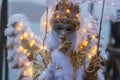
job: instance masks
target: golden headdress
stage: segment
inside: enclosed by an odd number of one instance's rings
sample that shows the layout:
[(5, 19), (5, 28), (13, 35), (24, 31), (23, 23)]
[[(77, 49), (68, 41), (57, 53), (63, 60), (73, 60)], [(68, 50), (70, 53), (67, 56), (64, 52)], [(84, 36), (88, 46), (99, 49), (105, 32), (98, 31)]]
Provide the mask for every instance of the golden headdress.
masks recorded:
[(54, 10), (54, 14), (53, 12), (51, 20), (50, 22), (52, 26), (54, 23), (66, 23), (74, 25), (77, 29), (78, 29), (80, 25), (79, 14), (80, 10), (79, 9), (79, 5), (75, 3), (69, 2), (66, 1), (68, 0), (62, 0), (59, 2), (58, 3), (55, 8)]

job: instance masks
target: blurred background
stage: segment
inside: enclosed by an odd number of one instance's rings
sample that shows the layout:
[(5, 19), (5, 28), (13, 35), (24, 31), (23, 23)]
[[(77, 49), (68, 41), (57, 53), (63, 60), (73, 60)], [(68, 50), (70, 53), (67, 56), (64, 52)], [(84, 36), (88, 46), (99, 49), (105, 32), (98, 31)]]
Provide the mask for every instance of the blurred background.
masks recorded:
[[(9, 69), (8, 66), (7, 62), (6, 57), (7, 56), (6, 51), (4, 48), (5, 44), (4, 44), (6, 39), (3, 33), (4, 29), (6, 28), (5, 24), (7, 23), (7, 18), (11, 15), (15, 14), (16, 13), (21, 13), (26, 15), (28, 19), (31, 23), (31, 29), (37, 36), (41, 36), (40, 33), (40, 19), (42, 15), (46, 9), (46, 7), (45, 0), (0, 0), (0, 35), (0, 80), (15, 80), (15, 76), (16, 76), (15, 72), (16, 70)], [(106, 64), (106, 80), (120, 80), (119, 76), (120, 70), (118, 67), (120, 67), (119, 64), (119, 60), (120, 62), (119, 58), (118, 60), (120, 52), (119, 52), (120, 47), (119, 42), (120, 44), (120, 22), (119, 18), (120, 14), (120, 6), (116, 5), (116, 4), (120, 3), (120, 1), (118, 0), (114, 3), (113, 2), (109, 3), (112, 5), (106, 4), (105, 5), (105, 6), (103, 18), (102, 29), (102, 33), (103, 33), (105, 37), (106, 43), (108, 46), (107, 50), (106, 48), (106, 53), (108, 56), (108, 60)], [(100, 21), (102, 9), (102, 4), (98, 3), (94, 3), (86, 2), (81, 5), (82, 10), (88, 10), (95, 18), (99, 23)], [(116, 57), (115, 53), (116, 55), (117, 53), (117, 59)], [(113, 26), (117, 26), (118, 27), (113, 27)], [(110, 0), (113, 1), (115, 0)], [(117, 66), (112, 66), (115, 65)], [(97, 0), (99, 1), (101, 0)], [(6, 13), (8, 14), (5, 14)], [(116, 35), (118, 36), (115, 36)], [(119, 45), (116, 45), (117, 44)], [(112, 79), (109, 79), (110, 78)]]

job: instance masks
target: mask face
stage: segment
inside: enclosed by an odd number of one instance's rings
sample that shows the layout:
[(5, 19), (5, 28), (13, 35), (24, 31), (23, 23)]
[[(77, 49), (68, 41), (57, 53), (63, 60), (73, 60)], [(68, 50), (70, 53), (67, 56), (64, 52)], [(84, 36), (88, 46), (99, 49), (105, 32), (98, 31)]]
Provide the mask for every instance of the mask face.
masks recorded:
[(62, 42), (62, 38), (64, 38), (69, 41), (71, 41), (74, 35), (75, 36), (77, 35), (73, 33), (77, 32), (76, 31), (75, 25), (74, 27), (72, 24), (60, 23), (54, 23), (53, 28), (53, 34), (57, 41), (60, 43)]

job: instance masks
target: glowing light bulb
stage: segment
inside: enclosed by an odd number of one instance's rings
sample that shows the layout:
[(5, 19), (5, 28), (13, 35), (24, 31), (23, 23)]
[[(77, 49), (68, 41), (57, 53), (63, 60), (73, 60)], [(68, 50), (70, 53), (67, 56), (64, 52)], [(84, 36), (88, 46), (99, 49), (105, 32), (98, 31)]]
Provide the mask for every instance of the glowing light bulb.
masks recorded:
[(27, 53), (27, 49), (24, 49), (23, 52), (25, 55)]
[(31, 42), (32, 43), (33, 43), (34, 45), (35, 41), (33, 38)]
[(20, 36), (20, 40), (23, 40), (24, 39), (22, 35)]
[(57, 18), (59, 18), (58, 14), (56, 17)]
[(31, 47), (35, 44), (35, 40), (33, 38), (30, 42), (30, 47)]
[(79, 14), (76, 14), (76, 17), (79, 17)]
[(41, 50), (43, 50), (43, 46), (41, 44), (40, 49)]
[(88, 41), (84, 41), (83, 44), (85, 46), (89, 45), (88, 44)]
[(92, 51), (94, 55), (97, 53), (97, 46), (93, 47)]
[(88, 31), (85, 29), (81, 30), (85, 33)]
[(92, 56), (89, 52), (88, 57), (90, 61), (92, 58)]
[(21, 22), (17, 24), (19, 25), (17, 26), (22, 27), (23, 26), (23, 22)]
[(32, 67), (28, 68), (23, 72), (23, 74), (24, 76), (28, 76), (32, 77), (33, 71), (32, 72)]
[(80, 46), (80, 49), (83, 49), (83, 46)]
[(29, 68), (28, 71), (30, 76), (32, 77), (32, 68)]
[(20, 27), (16, 27), (16, 31), (20, 31), (22, 29)]
[(26, 31), (23, 35), (24, 39), (25, 38), (29, 35), (28, 34)]
[(33, 45), (33, 43), (30, 43), (29, 46), (32, 47)]
[(46, 50), (47, 48), (47, 46), (45, 46), (41, 45), (40, 48), (40, 50)]
[(27, 67), (31, 66), (30, 65), (30, 62), (26, 62), (25, 65)]
[(94, 35), (93, 33), (92, 38), (95, 39), (96, 37), (95, 33)]
[(22, 53), (24, 49), (22, 46), (19, 46), (19, 49)]
[(65, 11), (68, 13), (70, 13), (70, 10), (68, 9)]
[(30, 36), (32, 39), (34, 35), (31, 33)]
[(21, 22), (19, 23), (18, 23), (15, 29), (17, 30), (15, 31), (20, 31), (23, 25), (23, 23)]
[(27, 56), (31, 55), (29, 54), (31, 53), (27, 53)]
[(47, 48), (47, 46), (44, 46), (44, 50), (48, 49)]

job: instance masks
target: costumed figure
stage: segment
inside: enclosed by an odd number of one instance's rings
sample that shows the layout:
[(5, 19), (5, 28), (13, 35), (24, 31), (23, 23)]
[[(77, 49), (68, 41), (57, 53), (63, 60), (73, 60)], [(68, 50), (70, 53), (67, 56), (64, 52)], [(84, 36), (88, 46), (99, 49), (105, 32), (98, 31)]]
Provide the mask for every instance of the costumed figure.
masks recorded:
[[(18, 52), (15, 52), (13, 56), (12, 57), (12, 53), (7, 53), (11, 55), (12, 60), (10, 60), (10, 64), (11, 63), (17, 64), (17, 69), (22, 69), (20, 74), (19, 72), (19, 75), (18, 80), (104, 80), (103, 70), (103, 66), (101, 64), (102, 61), (106, 60), (105, 50), (106, 46), (105, 43), (104, 38), (102, 35), (100, 38), (99, 52), (97, 52), (98, 36), (98, 32), (99, 32), (97, 24), (93, 17), (88, 13), (82, 13), (82, 9), (81, 11), (79, 4), (75, 1), (69, 0), (58, 0), (60, 1), (56, 1), (56, 3), (49, 8), (48, 9), (48, 17), (46, 15), (47, 12), (45, 12), (41, 19), (41, 27), (42, 33), (47, 30), (46, 40), (45, 38), (43, 42), (44, 43), (35, 36), (33, 34), (29, 28), (28, 30), (27, 20), (23, 15), (19, 14), (13, 15), (10, 19), (8, 27), (5, 32), (8, 33), (8, 29), (9, 31), (11, 27), (11, 25), (16, 32), (16, 30), (17, 26), (19, 29), (19, 26), (14, 25), (16, 22), (19, 23), (23, 22), (22, 28), (18, 31), (14, 37), (14, 38), (18, 40), (20, 42), (15, 44), (14, 40), (13, 39), (14, 46), (12, 50), (18, 50)], [(16, 59), (14, 58), (22, 58), (23, 62), (20, 63), (20, 61), (15, 61)], [(15, 45), (21, 46), (23, 46), (19, 48), (17, 47), (16, 49)], [(47, 29), (44, 23), (46, 21), (47, 26)], [(6, 35), (9, 39), (10, 37), (7, 33)], [(27, 70), (28, 66), (32, 69)], [(29, 74), (32, 73), (32, 74), (31, 78), (28, 74)], [(24, 58), (28, 63), (28, 64), (23, 60)], [(17, 55), (22, 55), (21, 57)], [(48, 18), (47, 22), (46, 20)]]

